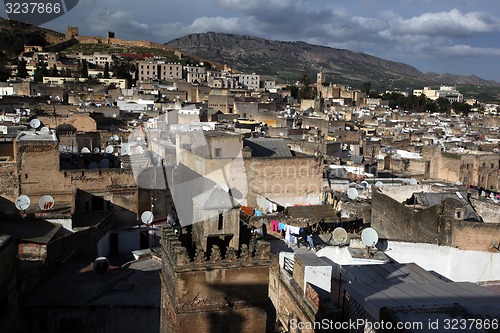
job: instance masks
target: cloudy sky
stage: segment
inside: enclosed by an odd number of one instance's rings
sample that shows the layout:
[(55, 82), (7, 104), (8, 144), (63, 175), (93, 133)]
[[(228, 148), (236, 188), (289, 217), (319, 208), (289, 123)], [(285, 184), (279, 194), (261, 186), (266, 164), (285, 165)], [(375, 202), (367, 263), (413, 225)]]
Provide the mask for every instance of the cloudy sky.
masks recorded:
[(162, 43), (190, 33), (210, 31), (252, 35), (276, 40), (301, 41), (366, 53), (386, 59), (407, 63), (424, 72), (448, 73), (477, 76), (500, 81), (500, 2), (493, 0), (352, 0), (345, 1), (325, 0), (107, 0), (80, 0), (79, 4), (70, 12), (43, 26), (63, 32), (67, 25), (77, 25), (80, 29), (80, 34), (105, 36), (107, 31), (114, 31), (118, 37), (129, 39), (146, 39)]

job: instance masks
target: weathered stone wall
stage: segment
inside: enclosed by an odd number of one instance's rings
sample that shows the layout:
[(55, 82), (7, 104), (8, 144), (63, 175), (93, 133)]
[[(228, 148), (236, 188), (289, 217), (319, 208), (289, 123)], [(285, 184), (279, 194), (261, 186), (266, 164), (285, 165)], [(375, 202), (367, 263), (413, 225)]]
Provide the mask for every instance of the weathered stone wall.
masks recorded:
[(372, 195), (371, 226), (376, 229), (380, 237), (395, 240), (411, 242), (420, 242), (438, 244), (439, 220), (439, 207), (435, 206), (416, 212), (388, 196), (373, 190)]
[(372, 217), (371, 226), (376, 229), (380, 237), (398, 241), (436, 244), (455, 247), (465, 250), (490, 251), (500, 243), (499, 231), (500, 223), (490, 223), (466, 221), (455, 219), (455, 211), (464, 207), (458, 200), (450, 199), (445, 199), (441, 205), (437, 205), (423, 210), (416, 211), (381, 193), (374, 191), (372, 197)]
[(269, 243), (259, 241), (257, 245), (258, 250), (253, 256), (244, 245), (240, 251), (227, 249), (225, 258), (221, 257), (219, 252), (212, 249), (211, 257), (207, 260), (204, 252), (200, 247), (192, 259), (168, 227), (163, 230), (162, 246), (163, 250), (162, 285), (161, 332), (264, 332), (266, 328), (266, 310), (269, 273)]
[(14, 162), (2, 162), (0, 165), (0, 196), (5, 198), (13, 202), (14, 202), (19, 194), (18, 191), (18, 181), (17, 164)]
[(464, 221), (454, 221), (451, 225), (451, 231), (452, 235), (451, 240), (452, 246), (465, 250), (488, 251), (496, 251), (493, 246), (500, 246), (500, 223), (487, 223)]
[(484, 223), (500, 223), (500, 205), (488, 201), (471, 198), (471, 203), (476, 211), (482, 218)]

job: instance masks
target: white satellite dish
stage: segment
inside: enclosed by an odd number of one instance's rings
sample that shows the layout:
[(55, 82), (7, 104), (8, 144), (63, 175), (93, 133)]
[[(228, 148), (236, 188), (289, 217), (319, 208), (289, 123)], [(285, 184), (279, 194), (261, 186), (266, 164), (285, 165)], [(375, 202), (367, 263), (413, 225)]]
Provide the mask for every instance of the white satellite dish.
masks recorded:
[(55, 201), (53, 197), (49, 195), (45, 195), (41, 197), (39, 201), (39, 205), (40, 209), (44, 210), (48, 210), (54, 207)]
[(111, 116), (114, 118), (118, 117), (117, 116), (117, 114), (115, 113)]
[(349, 199), (354, 200), (358, 198), (358, 191), (354, 188), (349, 188), (347, 192), (347, 194), (349, 198)]
[(333, 239), (339, 244), (343, 244), (347, 241), (348, 237), (347, 231), (343, 228), (342, 227), (338, 227), (334, 229), (333, 234)]
[(141, 216), (141, 221), (145, 224), (151, 224), (153, 221), (154, 217), (152, 212), (150, 211), (144, 211)]
[(285, 133), (281, 132), (279, 133), (280, 137), (283, 137), (285, 135), (283, 134)]
[(97, 169), (98, 167), (98, 166), (97, 162), (91, 162), (88, 167), (90, 169)]
[(86, 147), (85, 147), (81, 149), (81, 153), (84, 154), (90, 153), (90, 150)]
[(417, 185), (417, 183), (418, 183), (416, 179), (412, 178), (411, 178), (409, 182), (411, 186), (412, 185)]
[(40, 120), (35, 118), (30, 121), (30, 126), (35, 129), (37, 129), (41, 124)]
[(21, 195), (16, 199), (15, 204), (16, 208), (19, 210), (23, 211), (29, 208), (31, 201), (29, 197), (25, 195)]
[(127, 144), (125, 143), (121, 145), (121, 155), (129, 155), (130, 153), (130, 146)]
[(369, 247), (372, 247), (376, 245), (378, 241), (378, 234), (375, 229), (371, 228), (367, 228), (363, 230), (361, 234), (361, 239), (363, 243), (364, 244)]
[(135, 153), (137, 154), (141, 154), (145, 151), (144, 150), (142, 146), (137, 146), (135, 149)]
[(384, 185), (383, 182), (379, 181), (378, 180), (375, 184), (375, 186), (380, 187)]
[(105, 150), (106, 153), (111, 154), (114, 152), (114, 146), (112, 145), (108, 145)]
[(117, 136), (116, 134), (112, 136), (112, 139), (116, 141), (120, 140), (119, 139), (118, 134)]
[(367, 189), (369, 187), (369, 183), (367, 181), (363, 181), (359, 184), (365, 189)]
[(44, 127), (41, 128), (40, 131), (41, 134), (48, 134), (50, 133), (50, 129), (49, 128), (44, 126)]
[(100, 151), (99, 147), (94, 147), (93, 151), (95, 154), (100, 153)]

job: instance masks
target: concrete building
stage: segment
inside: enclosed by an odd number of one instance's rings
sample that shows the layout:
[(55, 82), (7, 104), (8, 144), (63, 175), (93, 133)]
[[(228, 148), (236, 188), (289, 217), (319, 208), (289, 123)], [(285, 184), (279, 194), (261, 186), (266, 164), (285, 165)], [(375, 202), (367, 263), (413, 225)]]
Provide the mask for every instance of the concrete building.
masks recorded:
[(434, 89), (431, 87), (425, 87), (421, 90), (414, 90), (412, 95), (416, 96), (425, 95), (427, 99), (436, 100), (439, 98), (444, 98), (449, 99), (450, 103), (457, 102), (463, 102), (463, 95), (453, 86), (442, 86), (438, 89)]

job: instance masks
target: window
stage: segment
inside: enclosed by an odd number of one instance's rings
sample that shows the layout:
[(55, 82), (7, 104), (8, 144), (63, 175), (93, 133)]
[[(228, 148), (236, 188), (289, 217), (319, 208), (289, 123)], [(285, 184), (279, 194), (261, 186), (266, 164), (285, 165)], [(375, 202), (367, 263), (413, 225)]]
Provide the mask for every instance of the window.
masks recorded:
[(223, 228), (223, 213), (219, 213), (218, 222), (218, 230), (222, 230)]
[(222, 149), (220, 148), (215, 148), (215, 157), (221, 157), (222, 155)]
[(492, 162), (491, 166), (492, 170), (494, 168), (494, 164)]

